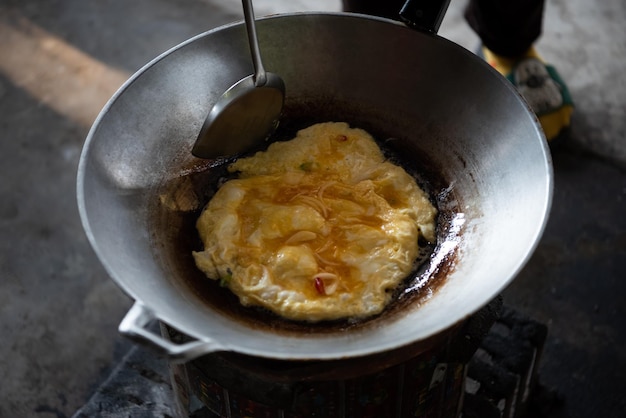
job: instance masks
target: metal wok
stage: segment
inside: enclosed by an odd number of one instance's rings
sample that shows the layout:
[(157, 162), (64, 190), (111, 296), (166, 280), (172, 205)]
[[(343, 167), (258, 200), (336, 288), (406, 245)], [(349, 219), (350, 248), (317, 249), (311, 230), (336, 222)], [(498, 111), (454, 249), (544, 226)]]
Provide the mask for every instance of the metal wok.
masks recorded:
[[(194, 230), (167, 218), (169, 212), (161, 207), (165, 184), (207, 165), (189, 153), (208, 110), (228, 86), (252, 72), (244, 25), (233, 24), (204, 33), (168, 51), (141, 69), (114, 95), (95, 122), (84, 145), (78, 173), (78, 201), (81, 218), (89, 240), (110, 276), (136, 302), (120, 325), (121, 333), (159, 348), (173, 358), (188, 359), (221, 350), (280, 360), (324, 360), (354, 358), (397, 349), (434, 337), (459, 324), (499, 294), (516, 275), (533, 252), (546, 222), (552, 195), (552, 169), (547, 145), (535, 116), (509, 82), (468, 51), (436, 34), (413, 30), (397, 22), (354, 14), (284, 14), (257, 21), (266, 68), (283, 76), (287, 89), (284, 125), (321, 121), (346, 121), (388, 141), (425, 178), (446, 221), (440, 224), (439, 243), (423, 274), (446, 276), (431, 296), (404, 305), (393, 313), (360, 325), (321, 331), (275, 330), (216, 308), (185, 282), (185, 270), (172, 254), (174, 246), (158, 228), (169, 228), (193, 235)], [(156, 318), (191, 337), (183, 343), (173, 343), (152, 332), (147, 325)]]

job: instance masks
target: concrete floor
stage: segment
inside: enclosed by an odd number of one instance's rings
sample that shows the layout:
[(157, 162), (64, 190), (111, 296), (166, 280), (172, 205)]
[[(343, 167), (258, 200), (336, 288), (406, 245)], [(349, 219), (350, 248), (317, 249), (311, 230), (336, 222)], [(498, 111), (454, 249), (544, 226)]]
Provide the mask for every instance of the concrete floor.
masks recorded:
[[(108, 98), (130, 74), (161, 52), (200, 32), (242, 18), (238, 1), (212, 0), (30, 0), (0, 0), (0, 288), (0, 374), (0, 417), (67, 417), (82, 406), (131, 345), (117, 335), (117, 325), (131, 302), (106, 275), (87, 242), (80, 223), (75, 201), (75, 175), (82, 144), (90, 125)], [(544, 57), (556, 65), (569, 86), (577, 106), (570, 137), (553, 147), (556, 186), (551, 220), (532, 260), (504, 295), (505, 302), (550, 325), (550, 331), (541, 370), (542, 381), (561, 395), (565, 401), (559, 417), (619, 417), (626, 411), (626, 330), (624, 326), (626, 283), (626, 95), (624, 60), (626, 53), (626, 4), (621, 0), (590, 2), (583, 0), (547, 0), (544, 34), (538, 46)], [(340, 10), (338, 0), (255, 0), (257, 15), (306, 10)], [(453, 1), (439, 34), (473, 50), (479, 42), (460, 16), (464, 1)]]

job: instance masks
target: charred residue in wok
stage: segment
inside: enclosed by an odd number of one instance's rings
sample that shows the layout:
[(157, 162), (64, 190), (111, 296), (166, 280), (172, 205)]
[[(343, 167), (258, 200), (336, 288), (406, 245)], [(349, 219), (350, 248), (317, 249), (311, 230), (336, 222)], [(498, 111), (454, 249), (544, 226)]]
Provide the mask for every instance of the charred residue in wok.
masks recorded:
[[(380, 315), (363, 320), (324, 321), (313, 323), (286, 320), (264, 309), (242, 306), (235, 295), (216, 281), (207, 279), (194, 263), (192, 252), (203, 249), (195, 225), (204, 206), (222, 183), (231, 177), (226, 168), (229, 161), (211, 162), (196, 160), (181, 168), (179, 176), (162, 184), (153, 211), (153, 240), (156, 254), (178, 285), (190, 291), (199, 299), (221, 313), (256, 328), (283, 333), (327, 333), (338, 332), (351, 328), (377, 326), (420, 305), (429, 299), (443, 282), (450, 270), (454, 268), (456, 234), (454, 224), (458, 225), (458, 206), (444, 191), (447, 187), (437, 168), (421, 162), (428, 161), (407, 141), (383, 136), (372, 129), (371, 134), (378, 138), (387, 138), (379, 142), (387, 158), (405, 169), (431, 197), (439, 212), (437, 222), (437, 243), (420, 243), (421, 253), (412, 272), (398, 288), (394, 290), (393, 300)], [(274, 136), (275, 140), (285, 140), (293, 137), (298, 130), (320, 121), (318, 117), (297, 117), (293, 114), (284, 120)], [(358, 122), (347, 120), (354, 126), (359, 126)]]

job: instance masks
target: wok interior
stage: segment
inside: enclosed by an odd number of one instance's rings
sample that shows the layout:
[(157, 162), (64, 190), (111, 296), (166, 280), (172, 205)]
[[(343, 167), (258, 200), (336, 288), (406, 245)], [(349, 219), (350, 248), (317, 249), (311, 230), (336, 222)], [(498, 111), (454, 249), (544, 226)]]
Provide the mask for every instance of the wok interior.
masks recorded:
[[(533, 251), (545, 223), (551, 196), (551, 171), (548, 153), (537, 121), (509, 84), (479, 59), (446, 39), (423, 34), (386, 20), (339, 14), (297, 14), (271, 17), (256, 23), (266, 70), (282, 75), (287, 87), (283, 133), (311, 122), (344, 121), (367, 130), (379, 139), (394, 138), (390, 143), (426, 179), (441, 211), (452, 221), (441, 226), (439, 255), (452, 251), (445, 269), (433, 261), (432, 274), (445, 275), (445, 280), (429, 299), (406, 307), (383, 321), (373, 321), (371, 325), (328, 333), (278, 332), (232, 317), (208, 303), (182, 278), (192, 258), (180, 261), (180, 253), (167, 238), (174, 231), (194, 233), (188, 218), (189, 208), (163, 206), (164, 185), (176, 183), (207, 162), (192, 158), (190, 151), (209, 108), (230, 85), (253, 72), (243, 25), (237, 24), (203, 34), (164, 54), (138, 72), (113, 98), (95, 123), (84, 148), (79, 171), (79, 204), (87, 234), (109, 274), (130, 296), (152, 308), (160, 319), (196, 339), (215, 341), (221, 349), (272, 358), (291, 359), (326, 359), (359, 356), (396, 348), (426, 338), (453, 326), (487, 303), (511, 281)], [(457, 241), (450, 240), (453, 228), (461, 226)], [(186, 193), (182, 182), (178, 193)]]

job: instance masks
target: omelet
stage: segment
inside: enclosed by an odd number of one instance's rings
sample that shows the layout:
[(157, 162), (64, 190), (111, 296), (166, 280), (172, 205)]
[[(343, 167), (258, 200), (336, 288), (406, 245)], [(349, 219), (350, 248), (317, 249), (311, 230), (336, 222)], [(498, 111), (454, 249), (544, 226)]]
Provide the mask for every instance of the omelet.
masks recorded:
[(236, 161), (227, 168), (238, 177), (225, 182), (206, 205), (197, 222), (197, 229), (205, 249), (193, 253), (196, 265), (209, 279), (218, 280), (238, 297), (243, 305), (265, 308), (286, 319), (311, 322), (352, 318), (361, 319), (380, 313), (390, 301), (392, 292), (413, 269), (419, 252), (418, 239), (434, 242), (436, 210), (427, 195), (404, 169), (386, 160), (380, 148), (367, 132), (340, 122), (329, 122), (314, 125), (300, 131), (293, 140), (272, 143), (266, 151)]

